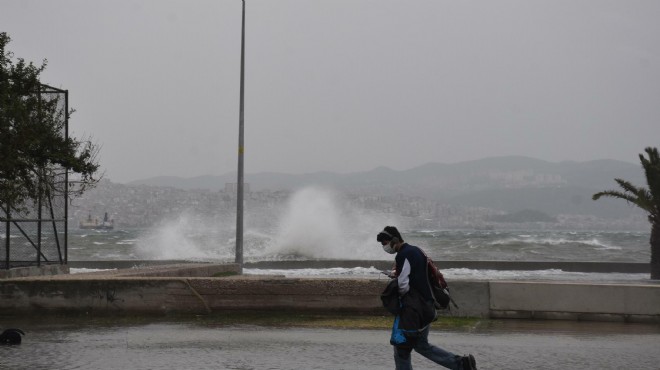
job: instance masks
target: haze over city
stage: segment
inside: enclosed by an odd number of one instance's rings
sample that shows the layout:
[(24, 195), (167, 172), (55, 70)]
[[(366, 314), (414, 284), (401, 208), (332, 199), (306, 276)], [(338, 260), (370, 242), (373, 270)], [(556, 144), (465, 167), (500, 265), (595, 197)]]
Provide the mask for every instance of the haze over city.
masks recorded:
[[(452, 163), (495, 156), (522, 155), (549, 161), (611, 159), (636, 163), (645, 146), (658, 146), (660, 123), (660, 3), (652, 1), (522, 1), (473, 2), (455, 1), (282, 1), (248, 0), (246, 18), (245, 172), (250, 173), (270, 171), (293, 173), (366, 171), (382, 165), (401, 171), (430, 162)], [(70, 91), (70, 104), (76, 111), (70, 121), (71, 132), (78, 137), (91, 136), (102, 148), (99, 160), (107, 178), (120, 183), (161, 175), (183, 176), (218, 175), (237, 170), (241, 1), (64, 1), (0, 0), (0, 29), (13, 38), (8, 48), (18, 57), (37, 63), (49, 59), (41, 82)]]

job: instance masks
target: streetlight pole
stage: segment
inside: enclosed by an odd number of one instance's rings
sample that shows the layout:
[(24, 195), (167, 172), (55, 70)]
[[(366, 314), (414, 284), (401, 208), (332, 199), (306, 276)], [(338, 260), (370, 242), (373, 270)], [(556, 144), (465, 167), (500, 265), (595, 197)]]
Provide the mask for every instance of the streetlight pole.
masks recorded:
[(242, 273), (243, 265), (243, 215), (244, 181), (244, 75), (245, 53), (245, 0), (242, 0), (242, 19), (241, 42), (241, 55), (240, 78), (239, 129), (238, 160), (237, 198), (236, 240), (236, 244), (235, 263), (239, 265), (240, 272)]

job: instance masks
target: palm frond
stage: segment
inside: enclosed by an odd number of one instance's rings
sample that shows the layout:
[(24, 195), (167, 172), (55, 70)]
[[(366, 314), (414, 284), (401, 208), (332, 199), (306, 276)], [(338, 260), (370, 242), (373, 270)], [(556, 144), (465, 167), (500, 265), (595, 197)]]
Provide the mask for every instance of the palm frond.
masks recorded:
[(656, 203), (655, 203), (652, 195), (649, 190), (645, 189), (639, 189), (641, 190), (638, 196), (638, 201), (637, 205), (651, 214), (657, 214), (658, 209)]
[(615, 180), (620, 187), (625, 191), (635, 195), (637, 195), (643, 191), (645, 189), (638, 187), (634, 185), (628, 181), (618, 178), (615, 178)]
[(633, 204), (646, 211), (653, 214), (656, 212), (651, 202), (649, 202), (647, 195), (643, 193), (635, 194), (618, 191), (610, 190), (596, 193), (592, 196), (592, 200), (597, 200), (603, 197), (607, 197), (623, 199), (629, 203)]
[(649, 162), (654, 165), (660, 165), (660, 155), (657, 148), (652, 147), (648, 147), (644, 149), (649, 158)]
[(612, 190), (599, 192), (592, 196), (593, 200), (597, 200), (603, 197), (609, 197), (623, 199), (637, 206), (647, 212), (649, 221), (654, 225), (660, 222), (660, 155), (657, 148), (647, 147), (645, 151), (648, 157), (647, 159), (643, 154), (639, 154), (640, 161), (644, 170), (648, 188), (638, 187), (627, 181), (618, 178), (614, 179), (623, 190), (624, 191), (616, 191)]
[(657, 148), (647, 147), (645, 150), (649, 158), (644, 158), (643, 154), (640, 154), (640, 158), (645, 174), (652, 201), (656, 207), (656, 211), (660, 211), (660, 157)]
[(631, 203), (636, 203), (637, 199), (636, 197), (630, 194), (624, 193), (619, 191), (611, 190), (607, 190), (609, 191), (604, 191), (596, 193), (592, 196), (592, 200), (597, 200), (601, 198), (602, 197), (607, 197), (623, 199)]

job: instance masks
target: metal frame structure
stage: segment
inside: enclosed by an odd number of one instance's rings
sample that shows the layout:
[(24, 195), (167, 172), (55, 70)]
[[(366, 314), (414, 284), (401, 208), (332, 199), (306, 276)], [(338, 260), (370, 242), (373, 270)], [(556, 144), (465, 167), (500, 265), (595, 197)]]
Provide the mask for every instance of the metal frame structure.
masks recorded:
[[(68, 172), (65, 168), (49, 168), (55, 174), (54, 183), (57, 192), (35, 200), (33, 204), (26, 205), (27, 211), (15, 214), (8, 208), (0, 207), (0, 269), (5, 269), (53, 264), (66, 264), (68, 260), (68, 187), (69, 183)], [(69, 116), (68, 91), (42, 84), (37, 92), (39, 101), (50, 101), (57, 100), (57, 108), (64, 120), (62, 135), (68, 140), (68, 122)]]
[(239, 268), (242, 274), (243, 259), (244, 207), (244, 154), (245, 150), (244, 145), (244, 94), (245, 90), (244, 86), (245, 66), (245, 0), (242, 0), (241, 44), (240, 85), (239, 114), (239, 132), (238, 155), (237, 193), (237, 206), (236, 229), (236, 240), (235, 263), (239, 265)]

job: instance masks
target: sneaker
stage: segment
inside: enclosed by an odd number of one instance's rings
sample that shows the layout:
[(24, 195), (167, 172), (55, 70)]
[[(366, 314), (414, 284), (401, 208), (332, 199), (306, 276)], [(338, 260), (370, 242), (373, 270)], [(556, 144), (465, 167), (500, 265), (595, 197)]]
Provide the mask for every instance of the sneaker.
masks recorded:
[(468, 354), (468, 356), (466, 356), (462, 357), (462, 369), (465, 370), (477, 370), (476, 364), (476, 360), (472, 354)]

